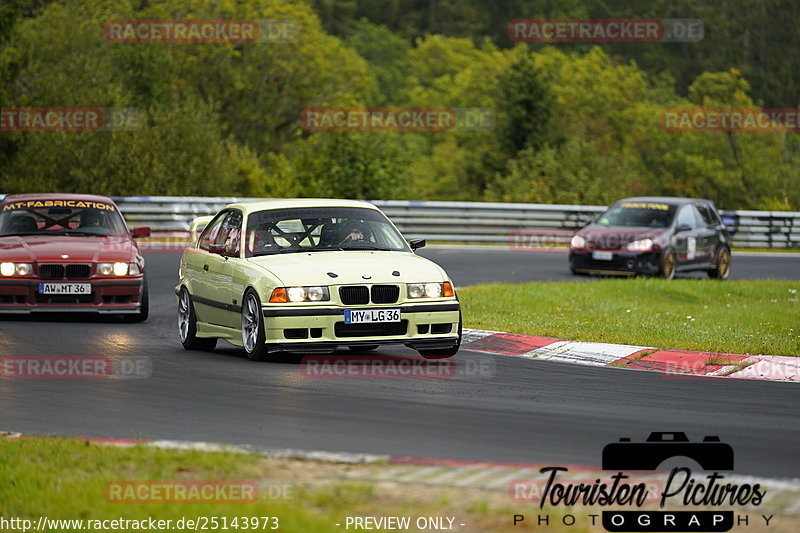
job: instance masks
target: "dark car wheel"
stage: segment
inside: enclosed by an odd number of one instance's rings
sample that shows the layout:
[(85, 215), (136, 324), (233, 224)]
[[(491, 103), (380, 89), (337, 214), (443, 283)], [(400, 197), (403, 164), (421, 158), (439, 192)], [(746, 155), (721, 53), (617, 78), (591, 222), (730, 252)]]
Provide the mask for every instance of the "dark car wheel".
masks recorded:
[(253, 289), (249, 289), (245, 292), (241, 314), (242, 326), (242, 338), (243, 346), (249, 359), (255, 361), (266, 361), (270, 359), (270, 354), (267, 349), (264, 323), (262, 309), (259, 297)]
[(659, 271), (660, 276), (665, 279), (670, 280), (674, 278), (675, 271), (677, 259), (675, 253), (671, 249), (667, 249), (662, 256)]
[(196, 318), (193, 306), (188, 290), (184, 287), (182, 287), (179, 294), (178, 303), (178, 327), (179, 337), (183, 346), (187, 350), (213, 350), (217, 342), (217, 338), (201, 338), (197, 337)]
[(708, 276), (713, 279), (728, 280), (730, 273), (730, 260), (731, 256), (730, 251), (727, 247), (722, 246), (718, 249), (714, 268), (708, 270)]
[(418, 350), (419, 354), (426, 359), (443, 359), (453, 357), (459, 351), (462, 337), (462, 317), (460, 311), (459, 315), (458, 336), (457, 344), (450, 348), (442, 349)]

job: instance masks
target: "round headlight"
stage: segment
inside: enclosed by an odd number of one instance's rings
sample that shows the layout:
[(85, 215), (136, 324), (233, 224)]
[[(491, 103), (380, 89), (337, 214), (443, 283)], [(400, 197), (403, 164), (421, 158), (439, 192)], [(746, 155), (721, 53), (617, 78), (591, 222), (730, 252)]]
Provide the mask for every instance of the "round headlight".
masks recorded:
[(302, 287), (290, 287), (287, 291), (288, 301), (295, 302), (304, 301), (306, 296), (306, 290)]
[(97, 267), (97, 274), (103, 276), (107, 276), (112, 274), (113, 270), (113, 265), (109, 263), (100, 263)]
[(442, 293), (442, 283), (426, 283), (425, 286), (425, 295), (428, 297), (440, 297)]
[(579, 248), (577, 249), (583, 248), (587, 245), (586, 244), (585, 238), (579, 235), (575, 235), (572, 239), (570, 245), (573, 248)]
[(322, 287), (313, 287), (307, 287), (307, 296), (308, 300), (313, 301), (318, 301), (322, 300), (324, 296), (324, 292)]
[(124, 263), (118, 262), (113, 264), (113, 271), (114, 275), (119, 276), (123, 276), (127, 274), (128, 272), (128, 263)]
[(16, 265), (16, 274), (22, 276), (26, 276), (32, 274), (32, 265), (29, 263), (20, 263)]
[(0, 273), (4, 276), (10, 276), (14, 275), (16, 268), (14, 263), (8, 262), (0, 263)]
[(424, 294), (424, 285), (420, 284), (408, 284), (408, 294), (410, 298), (421, 298)]

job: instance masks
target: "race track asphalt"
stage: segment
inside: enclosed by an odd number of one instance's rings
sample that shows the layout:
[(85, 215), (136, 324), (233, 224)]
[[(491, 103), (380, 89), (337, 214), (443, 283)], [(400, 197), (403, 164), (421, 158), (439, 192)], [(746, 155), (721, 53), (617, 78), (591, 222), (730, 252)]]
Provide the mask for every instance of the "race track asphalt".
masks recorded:
[[(356, 452), (472, 460), (599, 465), (603, 445), (625, 436), (642, 441), (651, 431), (686, 432), (694, 441), (713, 434), (735, 447), (737, 473), (779, 477), (800, 477), (800, 408), (800, 388), (798, 384), (667, 377), (660, 374), (493, 356), (464, 350), (457, 355), (454, 375), (444, 379), (309, 379), (297, 358), (275, 363), (250, 363), (240, 350), (222, 342), (215, 352), (184, 352), (176, 335), (175, 287), (177, 254), (147, 254), (152, 316), (146, 323), (125, 324), (114, 318), (46, 317), (0, 318), (0, 356), (106, 355), (115, 358), (146, 356), (152, 363), (152, 375), (144, 379), (50, 380), (0, 379), (0, 431), (105, 437), (215, 441), (275, 448)], [(437, 259), (461, 285), (487, 280), (561, 279), (566, 257), (561, 254), (519, 254), (494, 257), (487, 251), (462, 252), (430, 248), (423, 254)], [(798, 276), (800, 259), (780, 259), (735, 258), (738, 278), (755, 269), (772, 277), (787, 269)], [(386, 348), (377, 352), (384, 355), (414, 356), (407, 348)]]

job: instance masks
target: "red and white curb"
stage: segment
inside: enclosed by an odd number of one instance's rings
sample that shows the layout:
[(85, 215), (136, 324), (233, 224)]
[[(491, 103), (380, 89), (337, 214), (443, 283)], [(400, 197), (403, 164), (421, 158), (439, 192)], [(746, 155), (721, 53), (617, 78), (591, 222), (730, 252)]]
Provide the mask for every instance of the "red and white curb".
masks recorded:
[(715, 377), (792, 382), (800, 382), (800, 357), (760, 355), (747, 355), (679, 350), (664, 350), (652, 347), (590, 342), (567, 341), (553, 338), (483, 330), (465, 329), (463, 333), (462, 349), (502, 355), (596, 366), (611, 366), (634, 370), (657, 371), (668, 375)]

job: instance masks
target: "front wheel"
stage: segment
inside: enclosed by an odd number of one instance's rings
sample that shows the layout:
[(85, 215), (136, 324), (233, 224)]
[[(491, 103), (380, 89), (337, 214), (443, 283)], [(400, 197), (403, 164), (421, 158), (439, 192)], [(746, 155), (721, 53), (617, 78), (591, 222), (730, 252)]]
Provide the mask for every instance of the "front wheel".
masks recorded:
[(242, 338), (243, 346), (249, 359), (255, 361), (265, 361), (269, 359), (270, 355), (267, 350), (265, 332), (262, 309), (258, 295), (252, 289), (248, 289), (244, 297), (242, 312)]
[(659, 272), (662, 278), (669, 280), (674, 278), (676, 263), (676, 258), (675, 254), (672, 250), (668, 249), (664, 253), (661, 260), (660, 270)]
[(708, 270), (708, 276), (713, 279), (728, 280), (730, 273), (730, 252), (727, 247), (721, 247), (717, 252), (715, 268)]
[(197, 322), (195, 313), (188, 290), (184, 287), (182, 287), (179, 294), (178, 301), (178, 329), (179, 337), (185, 350), (213, 350), (217, 342), (217, 338), (203, 338), (197, 337)]

